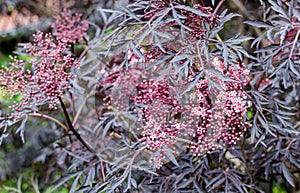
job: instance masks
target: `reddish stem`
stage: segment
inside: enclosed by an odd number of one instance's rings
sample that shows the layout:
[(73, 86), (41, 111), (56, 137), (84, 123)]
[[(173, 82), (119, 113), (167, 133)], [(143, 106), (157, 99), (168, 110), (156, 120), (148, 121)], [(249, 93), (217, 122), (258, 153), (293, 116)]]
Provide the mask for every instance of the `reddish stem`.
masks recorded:
[(213, 15), (216, 15), (222, 5), (225, 1), (226, 0), (221, 0), (215, 9), (213, 13)]
[(75, 136), (90, 152), (95, 153), (95, 150), (86, 143), (81, 136), (74, 128), (70, 119), (69, 115), (65, 106), (61, 98), (59, 96), (59, 100), (61, 104), (63, 111), (64, 114), (68, 125), (69, 130), (71, 130)]

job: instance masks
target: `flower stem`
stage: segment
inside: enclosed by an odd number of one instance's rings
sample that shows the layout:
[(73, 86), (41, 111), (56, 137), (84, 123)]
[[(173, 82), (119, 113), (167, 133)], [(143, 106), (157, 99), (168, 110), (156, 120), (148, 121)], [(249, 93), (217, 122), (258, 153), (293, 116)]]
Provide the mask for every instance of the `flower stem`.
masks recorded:
[(62, 109), (68, 125), (68, 130), (71, 130), (75, 136), (90, 152), (95, 153), (95, 151), (90, 145), (85, 142), (81, 136), (74, 128), (71, 121), (68, 113), (63, 101), (62, 100), (60, 96), (59, 98), (58, 98), (61, 104)]
[(73, 126), (74, 127), (75, 127), (78, 121), (78, 119), (83, 108), (86, 102), (90, 96), (90, 94), (88, 94), (84, 99), (84, 100), (80, 106), (76, 114), (72, 124)]
[(62, 123), (58, 120), (50, 116), (44, 114), (38, 113), (30, 113), (27, 115), (35, 117), (40, 117), (50, 120), (54, 122), (60, 126), (67, 131), (69, 130), (67, 126)]
[(215, 9), (213, 13), (213, 15), (216, 15), (222, 5), (225, 1), (226, 0), (221, 0)]

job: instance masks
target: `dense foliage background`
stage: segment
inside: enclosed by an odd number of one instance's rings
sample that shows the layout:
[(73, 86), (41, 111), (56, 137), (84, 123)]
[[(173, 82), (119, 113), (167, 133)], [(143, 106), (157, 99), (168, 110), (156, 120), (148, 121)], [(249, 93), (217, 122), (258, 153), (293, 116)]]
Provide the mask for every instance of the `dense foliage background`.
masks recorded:
[[(300, 69), (299, 64), (300, 2), (296, 0), (238, 1), (166, 0), (140, 1), (63, 1), (31, 1), (13, 0), (2, 3), (1, 9), (2, 15), (9, 15), (15, 11), (30, 16), (37, 25), (30, 24), (1, 32), (1, 66), (0, 71), (1, 99), (0, 142), (0, 188), (1, 192), (296, 192), (300, 191), (299, 85)], [(15, 49), (14, 58), (9, 58), (10, 49)], [(20, 43), (16, 49), (12, 45)]]

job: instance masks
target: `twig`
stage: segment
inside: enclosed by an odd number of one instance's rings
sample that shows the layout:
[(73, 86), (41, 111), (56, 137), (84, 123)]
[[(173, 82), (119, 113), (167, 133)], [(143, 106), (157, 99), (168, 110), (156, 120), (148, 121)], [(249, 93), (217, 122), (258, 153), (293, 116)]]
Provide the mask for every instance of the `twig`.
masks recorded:
[(84, 99), (84, 100), (80, 106), (74, 118), (73, 123), (72, 122), (73, 127), (75, 127), (78, 121), (78, 119), (82, 110), (85, 105), (86, 102), (90, 96), (90, 94), (88, 94)]
[(90, 49), (89, 46), (86, 46), (84, 50), (81, 54), (79, 58), (78, 59), (79, 63), (82, 59), (86, 54), (89, 49)]
[(298, 40), (300, 32), (300, 30), (298, 30), (296, 36), (295, 36), (293, 44), (290, 52), (289, 57), (291, 60), (293, 53), (293, 52), (295, 48), (296, 43)]
[(213, 15), (216, 15), (222, 5), (225, 1), (226, 0), (221, 0), (215, 9), (213, 13)]
[(62, 123), (58, 120), (50, 116), (44, 114), (38, 113), (31, 113), (27, 114), (30, 116), (37, 117), (45, 118), (54, 122), (60, 126), (65, 130), (67, 131), (69, 130), (67, 126), (66, 125)]
[(69, 115), (65, 106), (60, 96), (59, 98), (58, 98), (61, 104), (61, 106), (63, 110), (63, 112), (65, 116), (68, 126), (69, 127), (68, 130), (71, 130), (76, 137), (90, 152), (95, 153), (97, 152), (90, 146), (90, 145), (85, 142), (81, 136), (74, 128), (70, 119)]
[(38, 179), (36, 178), (34, 178), (34, 174), (32, 174), (30, 178), (31, 184), (33, 188), (35, 193), (40, 193), (38, 186)]

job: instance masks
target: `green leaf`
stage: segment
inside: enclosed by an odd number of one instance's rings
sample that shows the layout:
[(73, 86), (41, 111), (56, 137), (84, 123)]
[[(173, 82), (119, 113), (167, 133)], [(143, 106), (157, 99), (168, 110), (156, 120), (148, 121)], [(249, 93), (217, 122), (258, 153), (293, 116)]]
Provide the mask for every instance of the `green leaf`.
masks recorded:
[(113, 29), (109, 29), (105, 31), (104, 34), (107, 35), (113, 32)]
[(287, 190), (284, 188), (286, 187), (284, 187), (280, 184), (273, 184), (272, 189), (272, 193), (287, 193)]
[(250, 107), (249, 109), (248, 107), (247, 114), (248, 119), (251, 119), (253, 116), (253, 107)]

